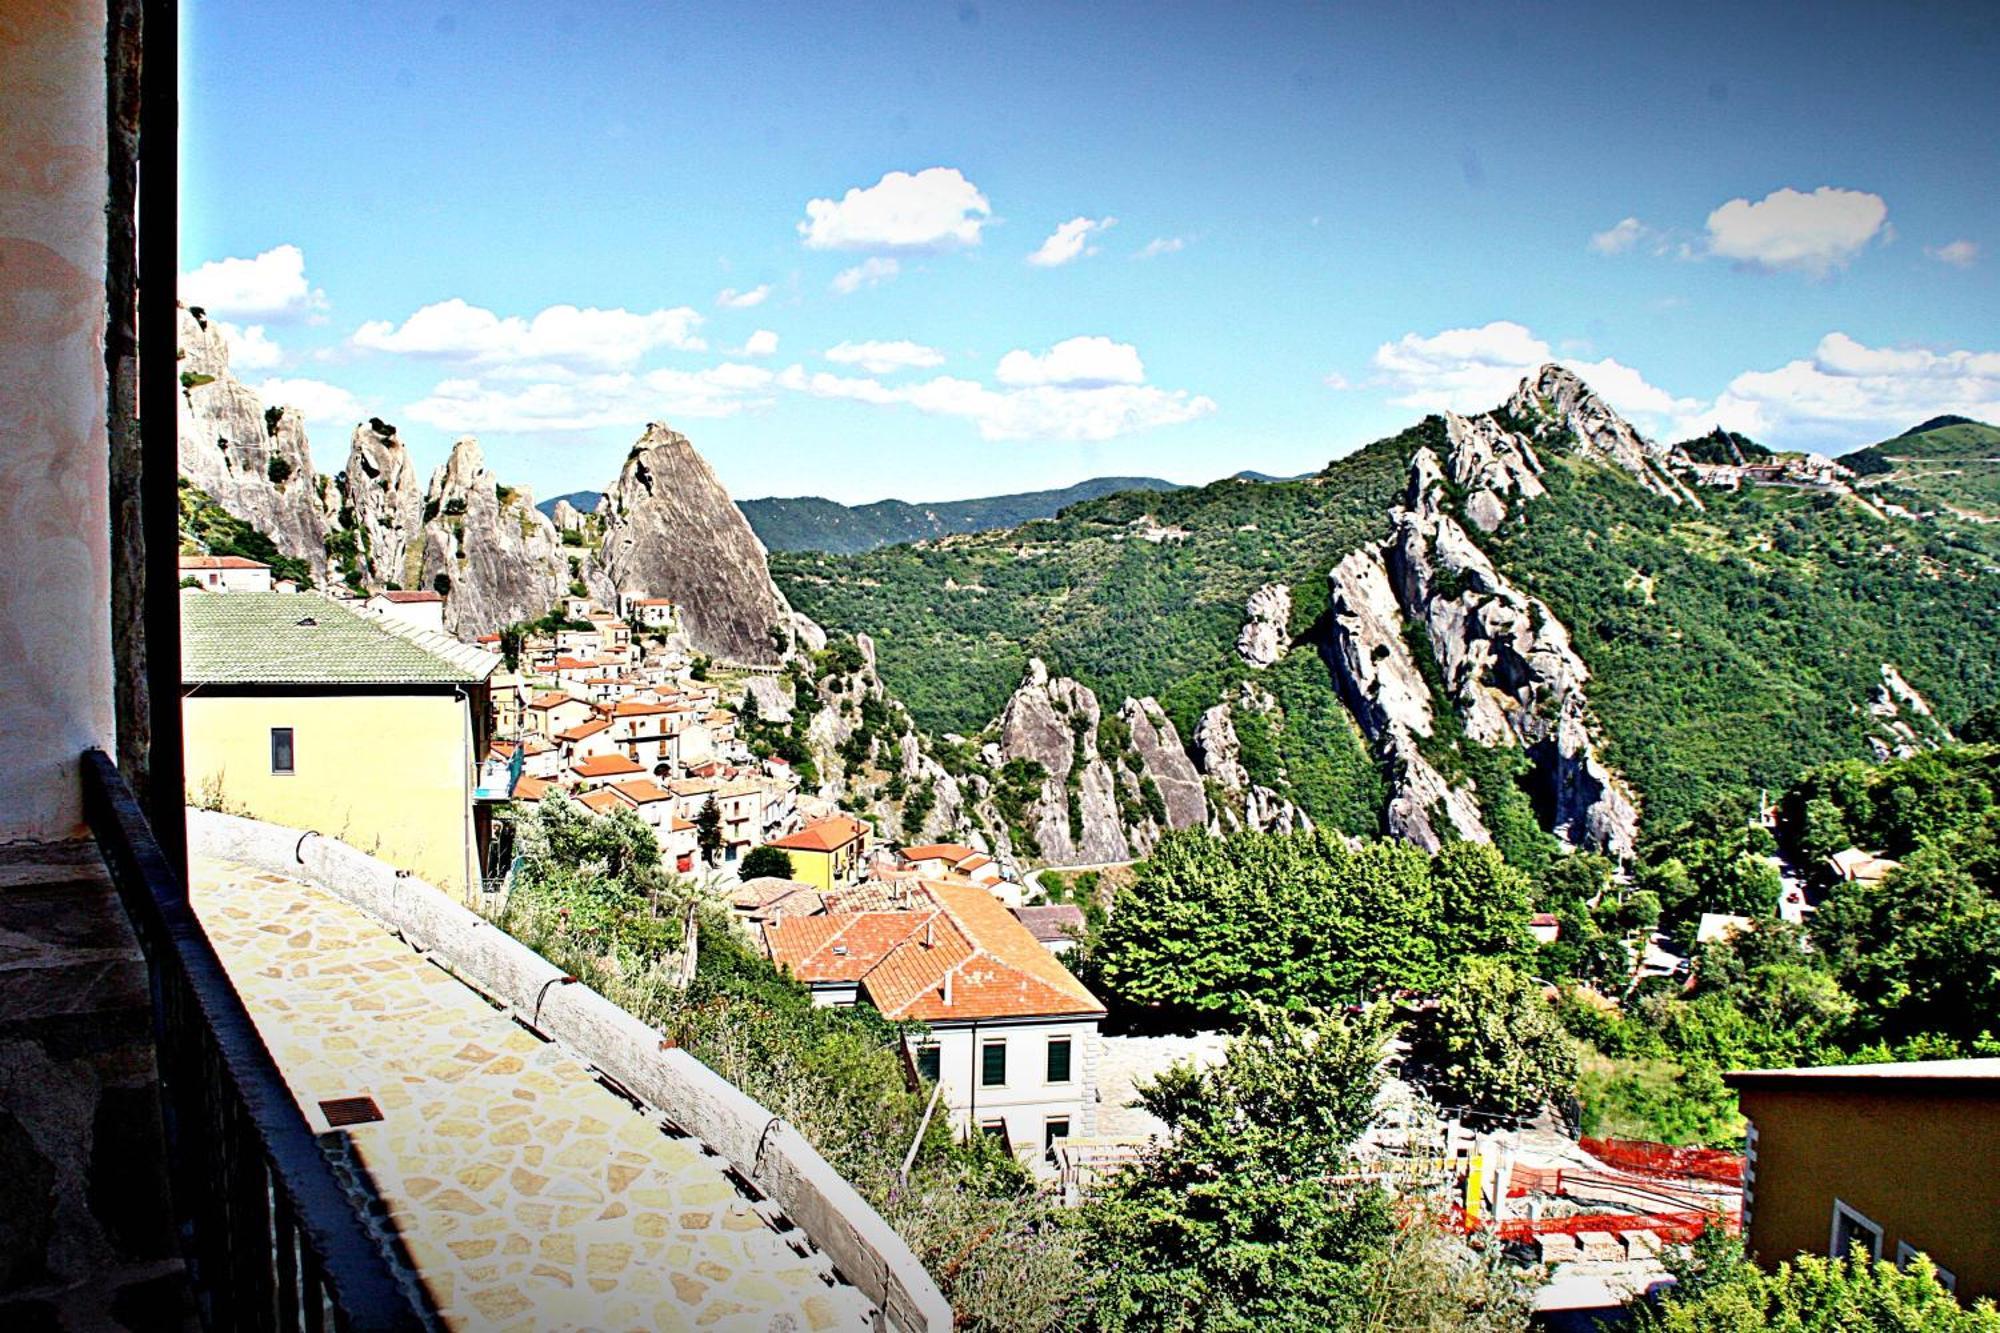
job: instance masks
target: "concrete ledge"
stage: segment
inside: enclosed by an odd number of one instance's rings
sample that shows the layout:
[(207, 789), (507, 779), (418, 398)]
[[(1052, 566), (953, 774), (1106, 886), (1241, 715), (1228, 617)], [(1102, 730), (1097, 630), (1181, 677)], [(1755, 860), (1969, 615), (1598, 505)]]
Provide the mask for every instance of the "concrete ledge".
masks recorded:
[(660, 1048), (660, 1034), (586, 985), (566, 982), (564, 973), (511, 936), (432, 886), (329, 837), (248, 819), (192, 809), (187, 812), (191, 852), (305, 880), (328, 890), (401, 934), (463, 980), (596, 1067), (723, 1157), (833, 1261), (843, 1277), (876, 1304), (892, 1327), (911, 1333), (947, 1333), (954, 1318), (939, 1289), (902, 1239), (797, 1131), (684, 1051)]

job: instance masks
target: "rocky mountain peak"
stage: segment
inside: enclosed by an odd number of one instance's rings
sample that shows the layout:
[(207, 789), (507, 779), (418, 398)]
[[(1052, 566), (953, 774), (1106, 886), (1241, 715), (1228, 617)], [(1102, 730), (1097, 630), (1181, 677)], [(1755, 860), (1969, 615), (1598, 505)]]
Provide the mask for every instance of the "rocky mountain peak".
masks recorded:
[(178, 363), (182, 390), (177, 416), (179, 473), (214, 498), (223, 509), (267, 534), (282, 553), (304, 560), (318, 578), (327, 568), (325, 541), (329, 517), (302, 420), (296, 410), (266, 406), (256, 393), (238, 381), (230, 370), (228, 344), (220, 328), (183, 305), (178, 312)]
[(647, 425), (604, 499), (605, 531), (590, 577), (607, 601), (623, 594), (672, 598), (683, 605), (687, 632), (698, 649), (723, 658), (753, 664), (776, 663), (803, 631), (771, 579), (764, 549), (710, 467), (686, 436), (658, 422)]
[(1523, 380), (1504, 408), (1514, 421), (1525, 425), (1537, 440), (1568, 434), (1575, 453), (1626, 470), (1641, 485), (1675, 503), (1705, 508), (1696, 494), (1668, 472), (1664, 465), (1671, 452), (1668, 448), (1646, 439), (1573, 371), (1551, 362)]
[(357, 424), (352, 434), (342, 493), (345, 503), (342, 517), (355, 530), (354, 560), (362, 581), (371, 588), (419, 586), (424, 498), (409, 453), (395, 427), (376, 417)]
[(554, 524), (536, 508), (527, 489), (505, 486), (487, 468), (478, 439), (468, 436), (456, 440), (445, 464), (434, 472), (422, 503), (423, 525), (413, 545), (419, 571), (414, 586), (444, 592), (446, 627), (462, 636), (493, 632), (512, 622), (538, 618), (560, 599), (568, 584), (568, 565)]

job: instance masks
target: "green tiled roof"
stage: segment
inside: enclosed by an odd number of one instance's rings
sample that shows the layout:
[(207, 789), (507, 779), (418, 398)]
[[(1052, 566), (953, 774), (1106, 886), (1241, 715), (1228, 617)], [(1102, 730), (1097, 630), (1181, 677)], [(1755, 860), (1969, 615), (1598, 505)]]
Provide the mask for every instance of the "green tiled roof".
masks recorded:
[(499, 658), (438, 633), (356, 613), (326, 597), (308, 593), (246, 592), (212, 593), (189, 591), (182, 593), (182, 677), (185, 684), (469, 684), (485, 680), (499, 663)]

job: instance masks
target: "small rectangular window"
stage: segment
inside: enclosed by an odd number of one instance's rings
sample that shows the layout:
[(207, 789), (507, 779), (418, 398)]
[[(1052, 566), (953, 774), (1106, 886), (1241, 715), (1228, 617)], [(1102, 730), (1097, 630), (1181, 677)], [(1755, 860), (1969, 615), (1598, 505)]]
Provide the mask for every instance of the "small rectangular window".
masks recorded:
[(1070, 1134), (1070, 1120), (1066, 1117), (1055, 1117), (1045, 1120), (1044, 1146), (1045, 1154), (1053, 1161), (1055, 1145), (1058, 1140), (1066, 1139)]
[(295, 772), (294, 729), (287, 727), (277, 727), (270, 730), (271, 770), (274, 774), (289, 774)]
[(982, 1050), (982, 1085), (988, 1087), (1002, 1086), (1006, 1083), (1007, 1071), (1007, 1054), (1005, 1041), (986, 1042)]
[(1071, 1037), (1051, 1037), (1047, 1043), (1046, 1082), (1053, 1084), (1068, 1083), (1071, 1079), (1071, 1056), (1072, 1046)]
[(1882, 1248), (1882, 1228), (1840, 1199), (1836, 1199), (1833, 1208), (1833, 1219), (1828, 1252), (1830, 1258), (1841, 1259), (1853, 1253), (1866, 1253), (1871, 1259), (1880, 1260)]
[(935, 1043), (918, 1047), (916, 1054), (916, 1068), (921, 1078), (932, 1083), (939, 1081), (940, 1075), (940, 1049)]

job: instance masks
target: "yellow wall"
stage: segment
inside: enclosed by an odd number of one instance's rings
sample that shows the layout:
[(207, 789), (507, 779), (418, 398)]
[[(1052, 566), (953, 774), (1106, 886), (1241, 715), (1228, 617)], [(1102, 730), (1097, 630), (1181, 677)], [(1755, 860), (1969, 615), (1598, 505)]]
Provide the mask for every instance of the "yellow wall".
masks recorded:
[(829, 890), (834, 886), (833, 857), (830, 853), (795, 849), (784, 849), (792, 862), (792, 879), (814, 886), (823, 891)]
[[(469, 715), (466, 702), (449, 694), (286, 695), (196, 694), (183, 698), (188, 799), (205, 803), (212, 786), (219, 783), (222, 808), (267, 821), (316, 830), (380, 858), (468, 901), (477, 896), (477, 850), (472, 841)], [(280, 776), (270, 772), (270, 729), (288, 726), (294, 729), (295, 773)]]
[(1758, 1130), (1749, 1241), (1759, 1260), (1772, 1265), (1801, 1251), (1826, 1254), (1836, 1196), (1883, 1229), (1882, 1258), (1894, 1262), (1899, 1239), (1930, 1254), (1936, 1264), (1956, 1274), (1960, 1297), (2000, 1294), (2000, 1091), (1982, 1096), (1829, 1090), (1808, 1092), (1743, 1089), (1741, 1107)]

